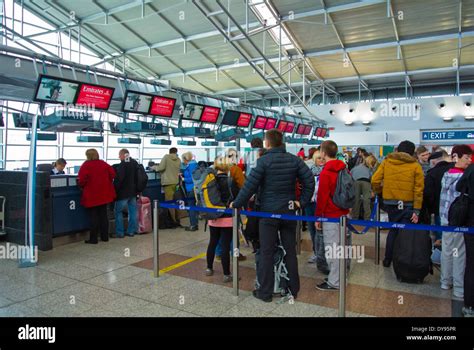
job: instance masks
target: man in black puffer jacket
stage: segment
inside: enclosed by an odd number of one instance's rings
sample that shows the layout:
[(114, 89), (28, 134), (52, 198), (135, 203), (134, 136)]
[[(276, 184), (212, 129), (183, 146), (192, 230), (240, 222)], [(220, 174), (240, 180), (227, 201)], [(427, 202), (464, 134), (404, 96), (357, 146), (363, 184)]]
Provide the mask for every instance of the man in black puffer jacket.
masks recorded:
[[(266, 132), (265, 137), (265, 146), (268, 150), (262, 157), (257, 160), (256, 167), (252, 169), (243, 187), (230, 207), (241, 208), (245, 206), (252, 195), (258, 192), (259, 207), (260, 211), (278, 214), (295, 214), (296, 209), (305, 207), (310, 201), (314, 191), (315, 183), (311, 171), (302, 160), (286, 151), (283, 141), (283, 135), (278, 129), (273, 129)], [(296, 221), (290, 221), (271, 218), (261, 218), (259, 224), (260, 251), (261, 256), (257, 274), (258, 274), (261, 287), (253, 293), (255, 297), (266, 302), (272, 302), (274, 279), (273, 267), (275, 247), (278, 239), (278, 232), (280, 232), (282, 244), (286, 251), (286, 265), (289, 275), (289, 288), (295, 299), (300, 287), (296, 251)], [(297, 179), (302, 185), (300, 202), (296, 202), (296, 183)]]

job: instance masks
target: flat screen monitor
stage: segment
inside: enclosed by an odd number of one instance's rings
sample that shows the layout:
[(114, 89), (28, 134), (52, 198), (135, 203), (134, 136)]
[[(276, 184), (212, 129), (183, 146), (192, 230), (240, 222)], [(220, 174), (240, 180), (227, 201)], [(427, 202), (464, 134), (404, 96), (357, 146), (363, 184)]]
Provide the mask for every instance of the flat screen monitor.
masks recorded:
[(155, 116), (164, 117), (168, 118), (172, 117), (174, 108), (175, 106), (176, 100), (177, 99), (160, 96), (153, 96), (148, 114)]
[(276, 119), (272, 118), (268, 118), (265, 125), (265, 130), (269, 130), (275, 128), (277, 121)]
[(80, 83), (75, 81), (44, 75), (40, 75), (35, 92), (33, 100), (39, 102), (49, 103), (56, 104), (74, 104), (76, 95), (79, 89)]
[(196, 122), (200, 122), (201, 116), (203, 112), (205, 106), (204, 105), (187, 102), (186, 103), (184, 109), (184, 113), (182, 117), (182, 119), (196, 121)]
[(252, 117), (252, 115), (248, 113), (240, 113), (237, 123), (237, 126), (242, 127), (248, 127), (251, 121)]
[(296, 134), (301, 135), (303, 135), (305, 130), (306, 126), (305, 124), (298, 124), (296, 131)]
[(230, 110), (226, 110), (224, 114), (224, 116), (222, 122), (223, 125), (236, 126), (240, 115), (240, 112), (238, 111)]
[(310, 135), (312, 128), (312, 126), (311, 125), (307, 125), (304, 130), (303, 136), (304, 135)]
[(217, 107), (209, 106), (205, 106), (203, 112), (201, 116), (200, 121), (204, 123), (210, 123), (215, 124), (219, 117), (221, 108)]
[(296, 124), (292, 122), (288, 122), (288, 124), (287, 124), (285, 132), (288, 133), (293, 133), (295, 125)]
[(320, 137), (324, 138), (325, 137), (327, 136), (328, 129), (326, 128), (321, 128)]
[(288, 124), (288, 122), (283, 120), (280, 120), (278, 124), (278, 130), (280, 130), (282, 132), (286, 132), (286, 128)]
[(263, 116), (257, 116), (253, 126), (253, 128), (258, 129), (265, 129), (266, 121), (267, 123), (267, 118)]
[(315, 138), (316, 137), (320, 137), (322, 127), (321, 129), (321, 127), (317, 127), (314, 133)]
[(109, 108), (112, 98), (115, 89), (113, 88), (97, 85), (81, 83), (76, 99), (75, 104), (78, 105), (85, 105), (98, 110), (106, 110)]
[(124, 112), (133, 113), (148, 114), (153, 96), (148, 94), (145, 94), (134, 91), (127, 90), (126, 92), (122, 109)]

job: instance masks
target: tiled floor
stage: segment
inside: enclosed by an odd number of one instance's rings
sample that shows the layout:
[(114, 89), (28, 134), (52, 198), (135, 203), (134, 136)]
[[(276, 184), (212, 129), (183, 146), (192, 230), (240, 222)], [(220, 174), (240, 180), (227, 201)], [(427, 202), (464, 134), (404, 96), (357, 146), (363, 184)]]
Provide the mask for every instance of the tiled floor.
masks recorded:
[[(201, 316), (244, 317), (337, 317), (338, 293), (317, 291), (315, 286), (323, 277), (312, 264), (307, 264), (309, 242), (307, 233), (304, 233), (303, 251), (299, 257), (301, 288), (297, 301), (293, 302), (277, 298), (271, 303), (264, 303), (251, 296), (255, 277), (254, 259), (250, 248), (243, 246), (242, 250), (248, 259), (240, 263), (240, 296), (233, 296), (232, 284), (222, 283), (222, 270), (219, 263), (215, 263), (215, 275), (211, 277), (204, 276), (205, 260), (200, 258), (164, 273), (157, 279), (152, 276), (152, 234), (132, 238), (114, 239), (96, 246), (86, 245), (82, 242), (60, 246), (48, 252), (40, 252), (38, 267), (20, 269), (14, 260), (0, 260), (0, 317), (20, 317), (24, 316), (55, 317), (69, 316), (92, 317), (134, 316), (187, 317)], [(346, 300), (347, 310), (346, 315), (350, 317), (369, 316), (413, 316), (431, 317), (452, 316), (457, 302), (452, 303), (450, 292), (439, 289), (439, 272), (427, 277), (423, 284), (417, 285), (399, 283), (395, 278), (392, 270), (374, 264), (374, 236), (371, 232), (365, 235), (353, 235), (353, 244), (365, 246), (365, 260), (360, 263), (353, 261), (350, 274)], [(207, 251), (208, 232), (186, 232), (182, 229), (160, 231), (160, 269), (172, 266)], [(385, 234), (382, 234), (382, 247), (384, 243)]]

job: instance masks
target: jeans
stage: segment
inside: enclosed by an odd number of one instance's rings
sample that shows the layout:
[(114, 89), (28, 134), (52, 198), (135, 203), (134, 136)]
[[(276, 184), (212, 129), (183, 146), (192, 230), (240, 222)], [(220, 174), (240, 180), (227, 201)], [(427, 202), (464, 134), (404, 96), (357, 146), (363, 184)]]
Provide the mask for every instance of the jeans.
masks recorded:
[[(313, 222), (308, 222), (308, 224), (311, 240), (312, 242), (313, 252), (316, 256), (317, 254), (316, 241), (316, 230), (315, 223)], [(315, 216), (316, 203), (312, 203), (314, 202), (308, 204), (305, 208), (305, 215), (308, 216)]]
[[(189, 214), (190, 226), (194, 227), (195, 225), (197, 228), (198, 224), (198, 211), (189, 211)], [(194, 206), (196, 205), (196, 201), (193, 190), (187, 193), (187, 198), (188, 200), (187, 205), (190, 206)]]
[(317, 268), (320, 270), (327, 270), (328, 268), (328, 264), (325, 255), (325, 250), (324, 241), (323, 230), (316, 230), (315, 241), (316, 260)]
[[(384, 210), (387, 212), (390, 223), (411, 223), (411, 217), (413, 213), (413, 208), (410, 206), (406, 206), (402, 209), (398, 209), (398, 205), (384, 205)], [(395, 240), (399, 231), (398, 227), (390, 229), (387, 237), (385, 255), (385, 259), (391, 262), (393, 258), (393, 252)]]
[(134, 235), (137, 230), (137, 208), (136, 197), (132, 197), (127, 199), (117, 200), (115, 203), (115, 212), (116, 234), (119, 238), (124, 236), (124, 230), (123, 215), (122, 211), (125, 206), (129, 207), (128, 208), (128, 222), (127, 235)]

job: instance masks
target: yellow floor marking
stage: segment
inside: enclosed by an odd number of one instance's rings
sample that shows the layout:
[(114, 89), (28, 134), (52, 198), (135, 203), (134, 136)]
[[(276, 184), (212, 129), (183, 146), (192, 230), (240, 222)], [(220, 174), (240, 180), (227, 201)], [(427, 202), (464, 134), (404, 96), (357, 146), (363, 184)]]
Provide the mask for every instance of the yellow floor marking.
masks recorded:
[(206, 253), (202, 253), (196, 256), (172, 265), (160, 270), (160, 275), (168, 272), (185, 265), (202, 258), (206, 256)]

